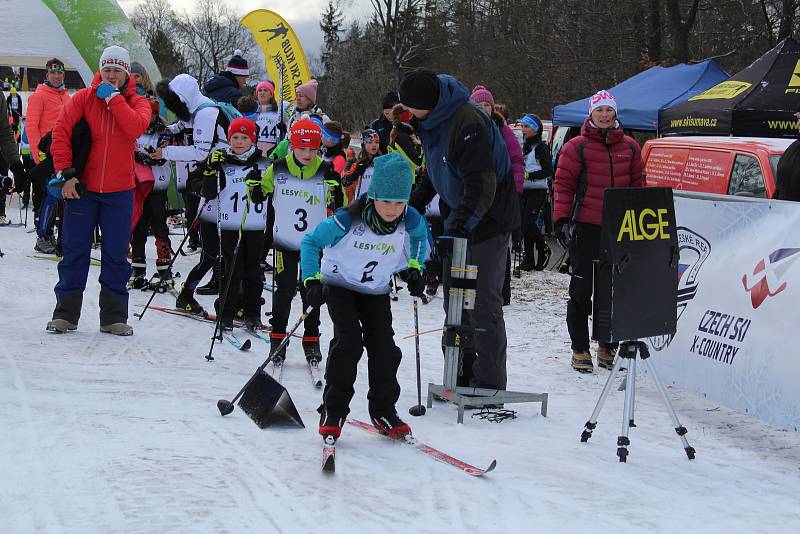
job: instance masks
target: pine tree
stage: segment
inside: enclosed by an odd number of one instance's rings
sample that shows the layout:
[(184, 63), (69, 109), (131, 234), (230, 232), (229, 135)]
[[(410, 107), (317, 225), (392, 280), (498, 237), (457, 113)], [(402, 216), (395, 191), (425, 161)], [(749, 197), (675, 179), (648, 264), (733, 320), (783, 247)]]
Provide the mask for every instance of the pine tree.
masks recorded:
[(322, 55), (322, 62), (326, 71), (331, 67), (330, 60), (335, 49), (340, 42), (340, 35), (344, 30), (343, 26), (344, 16), (340, 10), (338, 4), (331, 0), (329, 0), (328, 5), (321, 15), (320, 28), (323, 34), (325, 49)]

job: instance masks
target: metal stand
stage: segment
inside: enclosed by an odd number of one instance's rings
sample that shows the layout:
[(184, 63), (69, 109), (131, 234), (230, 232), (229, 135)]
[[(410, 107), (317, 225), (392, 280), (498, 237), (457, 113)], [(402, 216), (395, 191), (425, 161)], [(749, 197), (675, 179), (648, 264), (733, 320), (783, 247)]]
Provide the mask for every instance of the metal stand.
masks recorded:
[(461, 350), (460, 343), (462, 335), (468, 331), (475, 331), (474, 327), (462, 324), (463, 310), (474, 310), (476, 293), (478, 271), (477, 266), (467, 265), (466, 261), (468, 244), (466, 238), (453, 238), (452, 257), (450, 270), (449, 299), (447, 315), (447, 322), (444, 327), (445, 364), (444, 368), (443, 385), (429, 383), (428, 388), (427, 407), (431, 409), (434, 397), (458, 405), (458, 423), (463, 423), (465, 406), (482, 407), (508, 403), (541, 402), (541, 415), (546, 417), (548, 393), (529, 393), (469, 387), (456, 387)]
[(695, 458), (695, 449), (690, 446), (685, 436), (688, 431), (680, 422), (674, 409), (667, 395), (667, 391), (649, 358), (649, 350), (646, 344), (640, 341), (627, 341), (620, 344), (616, 360), (592, 414), (581, 435), (581, 442), (587, 442), (596, 426), (599, 414), (611, 390), (613, 381), (619, 370), (625, 366), (628, 370), (625, 380), (625, 396), (622, 421), (622, 431), (617, 440), (617, 454), (620, 462), (626, 462), (630, 441), (628, 437), (629, 429), (636, 426), (634, 420), (635, 386), (636, 378), (637, 356), (646, 364), (648, 370), (651, 374), (671, 419), (675, 430), (682, 442), (683, 447), (690, 460)]

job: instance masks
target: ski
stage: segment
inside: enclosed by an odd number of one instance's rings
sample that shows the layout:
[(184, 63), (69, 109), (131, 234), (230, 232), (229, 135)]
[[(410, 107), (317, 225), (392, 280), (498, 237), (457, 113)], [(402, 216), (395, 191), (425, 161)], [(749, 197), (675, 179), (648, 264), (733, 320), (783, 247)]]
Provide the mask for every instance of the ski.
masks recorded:
[(326, 473), (335, 473), (335, 439), (333, 435), (329, 435), (324, 438), (322, 453), (322, 471)]
[(409, 435), (402, 439), (395, 439), (381, 433), (371, 424), (348, 418), (347, 422), (353, 425), (376, 435), (382, 436), (393, 441), (397, 441), (403, 443), (412, 447), (426, 455), (436, 460), (447, 464), (457, 468), (467, 474), (474, 476), (482, 476), (494, 470), (496, 466), (496, 460), (492, 460), (491, 464), (485, 469), (478, 468), (464, 462), (419, 441), (411, 435)]
[(221, 336), (233, 346), (241, 351), (248, 351), (251, 347), (251, 343), (250, 339), (247, 339), (243, 342), (236, 337), (231, 331), (222, 331)]
[[(42, 260), (47, 260), (51, 261), (60, 262), (64, 257), (57, 256), (35, 255), (29, 255), (28, 257), (35, 259)], [(90, 258), (90, 264), (94, 266), (100, 266), (101, 264), (100, 260), (95, 258)]]
[[(150, 305), (149, 309), (172, 315), (179, 316), (203, 322), (211, 323), (215, 323), (217, 319), (216, 315), (208, 313), (201, 315), (195, 314), (179, 309), (156, 306)], [(234, 318), (234, 327), (245, 329), (245, 325), (243, 321)], [(263, 324), (262, 327), (258, 328), (258, 331), (269, 331), (271, 327)], [(137, 306), (144, 306), (140, 304)]]
[(318, 389), (322, 388), (323, 382), (320, 372), (319, 365), (319, 361), (315, 359), (307, 360), (309, 373), (311, 380), (313, 386)]

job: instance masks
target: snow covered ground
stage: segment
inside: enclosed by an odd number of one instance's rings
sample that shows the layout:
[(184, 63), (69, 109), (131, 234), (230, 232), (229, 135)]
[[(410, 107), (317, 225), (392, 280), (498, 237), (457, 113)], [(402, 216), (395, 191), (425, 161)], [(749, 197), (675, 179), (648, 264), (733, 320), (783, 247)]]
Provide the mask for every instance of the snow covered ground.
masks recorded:
[[(238, 353), (226, 342), (215, 347), (216, 362), (204, 360), (213, 326), (149, 311), (141, 322), (130, 316), (136, 335), (122, 339), (98, 333), (98, 267), (91, 267), (79, 331), (61, 336), (44, 332), (54, 301), (52, 287), (57, 279), (56, 262), (31, 259), (34, 237), (18, 227), (0, 228), (0, 336), (0, 533), (209, 533), (472, 532), (797, 532), (800, 527), (800, 434), (785, 431), (671, 388), (670, 392), (698, 459), (688, 462), (652, 382), (643, 376), (637, 389), (636, 428), (632, 430), (629, 463), (620, 465), (615, 454), (623, 394), (613, 392), (589, 443), (579, 443), (579, 435), (594, 406), (609, 371), (582, 376), (571, 370), (564, 318), (567, 277), (554, 273), (527, 273), (514, 282), (514, 303), (505, 309), (509, 336), (509, 389), (550, 393), (548, 418), (540, 417), (537, 405), (512, 405), (519, 418), (499, 424), (468, 418), (457, 426), (455, 407), (438, 402), (423, 418), (406, 417), (419, 439), (480, 467), (497, 458), (498, 469), (482, 478), (472, 478), (451, 467), (348, 425), (337, 447), (337, 474), (327, 477), (320, 472), (321, 440), (315, 431), (320, 392), (311, 387), (299, 342), (291, 345), (283, 379), (308, 428), (260, 430), (239, 408), (223, 419), (216, 410), (216, 399), (232, 397), (265, 357), (266, 344), (254, 339), (251, 353)], [(403, 415), (416, 401), (413, 339), (400, 340), (414, 330), (410, 300), (404, 293), (394, 307), (396, 336), (404, 354), (399, 376), (403, 391), (397, 410)], [(422, 337), (423, 383), (440, 381), (443, 368), (437, 333)], [(366, 364), (362, 360), (351, 416), (366, 420)], [(421, 308), (421, 330), (442, 326), (441, 298)], [(148, 293), (131, 292), (131, 314), (147, 301)], [(195, 258), (180, 258), (176, 269), (187, 274)], [(323, 313), (323, 341), (330, 339), (330, 319)], [(173, 306), (171, 297), (158, 295), (155, 304)], [(16, 204), (8, 213), (17, 220)]]

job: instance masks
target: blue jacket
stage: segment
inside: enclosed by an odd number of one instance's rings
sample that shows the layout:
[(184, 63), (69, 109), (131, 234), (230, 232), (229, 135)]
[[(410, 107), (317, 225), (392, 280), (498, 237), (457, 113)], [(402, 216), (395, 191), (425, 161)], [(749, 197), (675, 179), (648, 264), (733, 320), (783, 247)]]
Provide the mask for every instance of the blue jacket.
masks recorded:
[[(341, 240), (351, 228), (353, 221), (353, 216), (351, 210), (343, 207), (317, 226), (314, 230), (303, 238), (301, 245), (301, 280), (304, 282), (310, 278), (316, 278), (320, 271), (321, 252), (325, 248), (333, 246)], [(408, 206), (405, 213), (405, 227), (410, 239), (410, 252), (409, 267), (416, 268), (421, 271), (426, 256), (428, 243), (428, 228), (427, 223), (422, 215), (412, 207)]]
[[(477, 106), (469, 101), (469, 93), (465, 86), (450, 75), (439, 75), (440, 92), (437, 104), (428, 117), (418, 122), (417, 133), (423, 145), (430, 182), (450, 209), (445, 225), (445, 229), (461, 228), (484, 237), (512, 230), (519, 221), (516, 197), (513, 187), (513, 177), (510, 158), (500, 130), (491, 118)], [(422, 190), (414, 194), (411, 204), (418, 209), (428, 203), (432, 196)], [(429, 198), (419, 198), (419, 193)]]
[(229, 103), (234, 106), (237, 106), (238, 100), (242, 95), (241, 91), (235, 77), (230, 72), (223, 72), (209, 78), (205, 83), (203, 89), (204, 95), (215, 101)]

